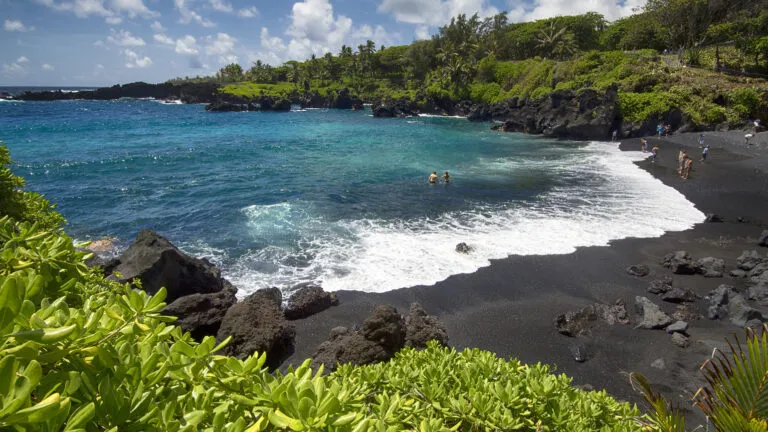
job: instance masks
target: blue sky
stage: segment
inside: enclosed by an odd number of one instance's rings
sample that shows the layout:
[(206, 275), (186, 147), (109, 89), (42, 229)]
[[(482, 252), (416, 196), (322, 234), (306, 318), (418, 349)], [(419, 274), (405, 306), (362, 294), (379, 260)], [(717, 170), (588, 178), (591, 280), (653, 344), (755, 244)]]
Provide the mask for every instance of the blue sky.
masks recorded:
[(225, 64), (236, 62), (247, 68), (258, 59), (276, 66), (289, 59), (304, 60), (312, 54), (337, 53), (342, 44), (355, 46), (370, 39), (381, 45), (407, 44), (416, 39), (428, 37), (458, 13), (490, 15), (503, 10), (509, 11), (510, 21), (524, 21), (552, 16), (597, 11), (612, 20), (632, 13), (645, 0), (262, 0), (0, 0), (0, 85), (102, 86), (135, 81), (161, 82), (173, 77), (211, 74)]

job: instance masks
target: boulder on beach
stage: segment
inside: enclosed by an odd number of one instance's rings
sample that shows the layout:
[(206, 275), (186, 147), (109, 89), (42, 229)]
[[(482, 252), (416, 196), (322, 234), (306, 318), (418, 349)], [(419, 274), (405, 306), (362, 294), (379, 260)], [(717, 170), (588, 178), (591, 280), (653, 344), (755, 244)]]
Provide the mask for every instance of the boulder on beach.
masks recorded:
[(434, 340), (443, 345), (447, 345), (448, 339), (446, 328), (440, 320), (436, 317), (428, 314), (419, 303), (412, 303), (410, 307), (409, 313), (405, 320), (406, 332), (405, 346), (417, 348), (426, 348), (427, 342)]
[(312, 283), (303, 283), (292, 288), (294, 292), (289, 299), (283, 312), (287, 320), (293, 320), (302, 319), (313, 315), (338, 304), (338, 300), (335, 294), (326, 292), (319, 286)]
[(391, 306), (379, 305), (365, 321), (360, 331), (349, 332), (346, 328), (336, 328), (332, 330), (328, 341), (322, 343), (312, 357), (312, 365), (315, 369), (322, 363), (327, 371), (334, 371), (339, 364), (351, 364), (356, 365), (377, 363), (388, 360), (404, 346), (406, 335), (405, 322), (395, 308)]
[(713, 257), (706, 257), (698, 260), (695, 265), (697, 272), (701, 274), (705, 277), (712, 278), (722, 278), (725, 270), (725, 260)]
[(635, 328), (656, 329), (663, 329), (674, 321), (672, 318), (661, 310), (660, 307), (645, 297), (637, 296), (635, 299), (637, 313), (642, 316), (642, 321)]
[(748, 287), (748, 299), (756, 302), (760, 305), (764, 306), (768, 306), (768, 284), (764, 283), (759, 284)]
[(600, 303), (589, 305), (577, 311), (571, 311), (558, 315), (555, 319), (555, 326), (558, 332), (566, 336), (573, 337), (587, 335), (595, 324), (600, 320), (610, 325), (621, 324), (629, 324), (630, 320), (623, 300), (617, 300), (613, 305), (609, 305)]
[(768, 230), (764, 230), (761, 234), (758, 241), (758, 245), (764, 247), (768, 247)]
[(645, 265), (637, 264), (639, 265), (632, 265), (626, 268), (626, 272), (631, 275), (637, 277), (643, 277), (647, 276), (650, 272), (649, 266)]
[(170, 303), (182, 296), (196, 294), (216, 293), (222, 291), (225, 281), (221, 276), (220, 270), (205, 259), (193, 258), (183, 253), (165, 238), (149, 230), (143, 230), (138, 233), (136, 240), (110, 265), (104, 267), (104, 271), (110, 278), (119, 282), (128, 282), (135, 278), (139, 279), (144, 290), (152, 295), (162, 287), (167, 289), (166, 303)]
[(662, 264), (666, 267), (671, 269), (674, 274), (691, 275), (696, 274), (698, 270), (691, 256), (685, 251), (679, 251), (666, 255), (663, 259)]
[(177, 317), (175, 324), (181, 327), (185, 332), (189, 332), (197, 341), (206, 336), (216, 336), (224, 316), (231, 306), (236, 303), (236, 295), (237, 289), (225, 281), (225, 287), (218, 293), (195, 294), (183, 296), (168, 304), (161, 313)]
[(714, 213), (710, 213), (706, 215), (704, 222), (707, 223), (721, 223), (723, 222), (723, 218), (719, 215)]
[(730, 320), (733, 324), (743, 328), (753, 325), (749, 322), (754, 321), (764, 322), (768, 321), (768, 315), (750, 306), (742, 294), (735, 294), (730, 297), (728, 303), (728, 313)]
[(763, 258), (759, 252), (755, 250), (745, 251), (737, 258), (737, 267), (739, 270), (748, 271), (752, 270), (755, 267), (763, 262)]
[(673, 344), (681, 348), (687, 348), (690, 344), (688, 337), (687, 338), (684, 334), (677, 332), (676, 332), (671, 335), (671, 340)]
[(664, 301), (675, 303), (691, 302), (695, 302), (697, 296), (689, 289), (684, 289), (677, 287), (662, 295), (661, 298)]
[(267, 366), (271, 369), (277, 368), (294, 350), (295, 329), (285, 318), (281, 309), (282, 296), (280, 290), (276, 288), (270, 288), (257, 291), (229, 308), (223, 318), (217, 334), (217, 341), (221, 342), (231, 335), (232, 341), (222, 349), (222, 354), (233, 356), (243, 359), (256, 352), (267, 354)]
[(724, 307), (728, 305), (730, 297), (736, 294), (734, 287), (726, 285), (720, 285), (719, 287), (709, 293), (707, 297), (709, 300), (709, 306), (707, 311), (708, 315), (708, 318), (714, 320), (723, 317), (727, 314), (727, 309)]
[(672, 285), (673, 281), (671, 277), (666, 276), (661, 279), (655, 280), (650, 283), (647, 289), (648, 292), (654, 294), (662, 294), (672, 290), (673, 289)]

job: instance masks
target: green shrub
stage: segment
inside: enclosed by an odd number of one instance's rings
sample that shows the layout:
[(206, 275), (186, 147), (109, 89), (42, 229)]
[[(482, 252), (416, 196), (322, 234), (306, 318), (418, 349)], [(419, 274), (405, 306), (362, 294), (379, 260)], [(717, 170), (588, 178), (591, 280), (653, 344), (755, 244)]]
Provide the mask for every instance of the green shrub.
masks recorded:
[(624, 119), (633, 122), (641, 122), (658, 119), (672, 108), (677, 106), (676, 99), (672, 93), (665, 92), (651, 93), (641, 93), (619, 92), (618, 96), (620, 113)]
[(728, 98), (730, 107), (737, 111), (744, 119), (750, 116), (755, 116), (761, 106), (761, 97), (756, 89), (747, 87), (733, 89)]

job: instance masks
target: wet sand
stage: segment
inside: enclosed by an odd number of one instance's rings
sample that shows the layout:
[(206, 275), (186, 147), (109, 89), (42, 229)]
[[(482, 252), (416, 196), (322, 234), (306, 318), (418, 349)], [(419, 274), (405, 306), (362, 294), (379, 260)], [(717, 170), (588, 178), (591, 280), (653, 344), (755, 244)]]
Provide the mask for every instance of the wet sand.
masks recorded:
[[(705, 132), (705, 141), (711, 145), (708, 161), (699, 163), (698, 133), (662, 138), (649, 138), (649, 148), (658, 145), (660, 150), (656, 164), (647, 160), (637, 163), (666, 184), (680, 191), (704, 213), (715, 213), (723, 217), (724, 223), (702, 223), (687, 231), (668, 233), (659, 238), (618, 240), (605, 247), (584, 247), (569, 255), (515, 256), (498, 260), (472, 274), (455, 275), (432, 286), (420, 286), (376, 294), (347, 291), (338, 292), (340, 305), (303, 320), (296, 321), (296, 351), (285, 364), (297, 364), (310, 357), (335, 326), (359, 327), (377, 304), (390, 304), (407, 314), (410, 302), (419, 302), (431, 314), (437, 315), (447, 327), (451, 345), (458, 349), (473, 347), (491, 351), (502, 357), (516, 357), (527, 363), (546, 363), (573, 378), (574, 384), (604, 389), (617, 398), (639, 403), (642, 399), (630, 387), (626, 373), (635, 371), (645, 374), (654, 387), (686, 408), (690, 407), (689, 396), (700, 386), (698, 367), (711, 354), (713, 347), (723, 345), (724, 338), (743, 331), (726, 320), (712, 321), (706, 319), (707, 302), (703, 297), (722, 283), (743, 288), (743, 281), (730, 278), (727, 272), (736, 267), (736, 258), (745, 250), (757, 249), (764, 255), (768, 249), (757, 247), (757, 239), (768, 223), (768, 133), (757, 134), (749, 147), (744, 144), (744, 132)], [(663, 330), (633, 329), (640, 320), (635, 313), (635, 296), (646, 296), (671, 315), (676, 307), (645, 291), (650, 282), (663, 276), (673, 276), (673, 285), (691, 289), (701, 297), (694, 305), (704, 317), (689, 323), (690, 347), (683, 349), (675, 346)], [(554, 325), (555, 316), (598, 302), (612, 304), (617, 300), (624, 300), (632, 320), (630, 325), (597, 324), (589, 336), (572, 338), (559, 334)], [(685, 249), (695, 258), (712, 256), (726, 259), (726, 277), (722, 278), (674, 275), (659, 263), (663, 255)], [(695, 160), (689, 180), (682, 180), (677, 174), (677, 152), (684, 147)], [(633, 264), (646, 264), (651, 270), (650, 275), (640, 278), (629, 275), (624, 269)], [(570, 353), (573, 346), (585, 347), (588, 358), (584, 363), (577, 363)], [(621, 142), (621, 150), (640, 151), (639, 138)], [(702, 423), (703, 417), (694, 409), (690, 417), (692, 424)], [(650, 365), (661, 358), (666, 366), (660, 369)], [(638, 214), (637, 223), (644, 223), (643, 214)]]

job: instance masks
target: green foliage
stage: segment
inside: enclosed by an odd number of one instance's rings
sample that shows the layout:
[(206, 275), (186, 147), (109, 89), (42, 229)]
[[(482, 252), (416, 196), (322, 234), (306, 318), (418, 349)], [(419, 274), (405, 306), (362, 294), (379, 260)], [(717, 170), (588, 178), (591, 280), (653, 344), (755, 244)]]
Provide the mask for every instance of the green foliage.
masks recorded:
[(61, 226), (65, 221), (54, 209), (54, 207), (45, 199), (37, 193), (20, 190), (24, 185), (24, 179), (13, 174), (9, 167), (11, 163), (9, 150), (0, 142), (0, 217), (7, 215), (21, 221), (37, 222), (40, 228), (49, 229), (55, 229)]
[(686, 432), (685, 425), (685, 418), (678, 407), (670, 407), (666, 400), (658, 393), (654, 392), (647, 380), (643, 375), (632, 373), (628, 376), (634, 389), (642, 394), (651, 409), (648, 418), (647, 425), (662, 432)]
[(735, 110), (744, 118), (756, 115), (761, 106), (765, 105), (764, 98), (766, 96), (761, 97), (761, 95), (756, 89), (746, 87), (734, 89), (729, 96), (729, 105)]
[(760, 336), (752, 329), (746, 328), (746, 349), (737, 340), (736, 347), (729, 342), (731, 352), (727, 354), (718, 351), (717, 355), (705, 363), (701, 369), (708, 384), (698, 391), (694, 399), (695, 403), (711, 420), (718, 431), (763, 431), (768, 430), (768, 362), (768, 326), (764, 325)]
[(619, 92), (619, 107), (622, 117), (627, 120), (634, 122), (641, 122), (660, 119), (661, 116), (677, 104), (672, 93), (665, 92), (643, 93)]
[(406, 348), (389, 363), (360, 367), (342, 366), (334, 374), (323, 376), (322, 369), (312, 372), (308, 360), (296, 369), (271, 374), (265, 367), (266, 353), (256, 353), (243, 360), (216, 354), (228, 341), (217, 344), (212, 336), (197, 342), (171, 323), (176, 319), (163, 316), (165, 289), (152, 296), (127, 284), (112, 282), (82, 264), (89, 255), (76, 251), (71, 239), (60, 231), (41, 231), (39, 224), (16, 220), (6, 215), (0, 221), (0, 430), (29, 431), (279, 431), (309, 431), (488, 430), (641, 431), (637, 410), (601, 392), (587, 392), (570, 387), (570, 379), (563, 375), (555, 376), (543, 365), (526, 366), (515, 360), (504, 361), (488, 352), (477, 350), (456, 351), (431, 342), (424, 352)]

